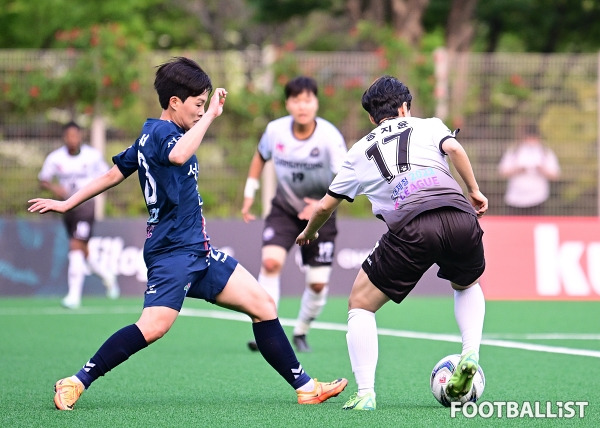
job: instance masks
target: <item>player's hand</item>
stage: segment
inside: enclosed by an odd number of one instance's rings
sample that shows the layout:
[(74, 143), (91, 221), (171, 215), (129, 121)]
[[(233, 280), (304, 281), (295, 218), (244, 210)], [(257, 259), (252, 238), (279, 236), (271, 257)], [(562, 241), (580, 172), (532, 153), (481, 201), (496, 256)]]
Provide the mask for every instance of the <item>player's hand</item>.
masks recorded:
[(67, 211), (67, 206), (66, 201), (59, 201), (51, 199), (36, 198), (28, 201), (28, 203), (32, 204), (28, 209), (29, 212), (38, 212), (42, 214), (48, 212), (52, 211), (54, 212), (63, 213)]
[(227, 95), (227, 91), (223, 88), (216, 88), (211, 98), (207, 113), (211, 114), (215, 117), (220, 116), (223, 112), (225, 101)]
[(251, 209), (254, 199), (252, 198), (244, 198), (244, 201), (243, 206), (241, 210), (242, 217), (245, 223), (248, 223), (256, 219), (255, 215), (253, 215), (250, 211), (250, 207)]
[(306, 204), (302, 211), (298, 213), (297, 217), (301, 220), (310, 220), (316, 204), (320, 201), (319, 200), (308, 198), (303, 198), (303, 199)]
[(301, 245), (306, 245), (317, 239), (319, 236), (318, 232), (315, 232), (314, 235), (307, 235), (305, 231), (304, 231), (300, 233), (296, 239), (296, 244)]
[(477, 217), (482, 217), (488, 208), (488, 200), (479, 190), (474, 192), (470, 192), (468, 196), (471, 203), (475, 209), (477, 213)]

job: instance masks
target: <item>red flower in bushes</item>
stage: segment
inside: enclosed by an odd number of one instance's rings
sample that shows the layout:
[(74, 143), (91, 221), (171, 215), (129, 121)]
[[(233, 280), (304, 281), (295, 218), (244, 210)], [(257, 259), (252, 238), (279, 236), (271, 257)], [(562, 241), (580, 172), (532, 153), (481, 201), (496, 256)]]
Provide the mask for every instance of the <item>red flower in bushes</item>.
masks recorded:
[(510, 78), (510, 82), (512, 85), (520, 87), (523, 86), (524, 82), (522, 76), (517, 74), (513, 74)]
[(329, 97), (334, 95), (335, 93), (335, 89), (332, 85), (328, 85), (324, 87), (324, 94)]

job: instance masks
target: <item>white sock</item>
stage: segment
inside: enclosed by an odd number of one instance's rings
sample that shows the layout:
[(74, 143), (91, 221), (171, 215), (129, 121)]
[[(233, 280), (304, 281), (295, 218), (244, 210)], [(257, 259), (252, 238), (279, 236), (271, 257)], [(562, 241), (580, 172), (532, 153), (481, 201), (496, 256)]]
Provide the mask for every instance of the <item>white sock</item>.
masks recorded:
[(307, 285), (304, 290), (301, 301), (301, 304), (298, 317), (293, 334), (296, 335), (304, 335), (308, 333), (312, 321), (318, 317), (326, 304), (328, 292), (328, 286), (325, 286), (318, 294)]
[[(83, 382), (75, 375), (74, 375), (70, 377), (70, 379), (76, 382), (78, 382), (82, 384), (83, 386)], [(84, 387), (85, 389), (85, 384)]]
[(275, 302), (276, 307), (278, 307), (280, 298), (280, 276), (278, 275), (270, 276), (260, 273), (258, 277), (258, 282), (267, 292), (273, 299)]
[(455, 316), (462, 338), (462, 355), (469, 351), (475, 351), (479, 354), (485, 313), (485, 301), (483, 293), (479, 283), (478, 283), (465, 290), (454, 290), (454, 308)]
[(311, 377), (311, 380), (301, 387), (296, 390), (299, 391), (306, 392), (310, 392), (314, 391), (315, 387), (315, 383), (313, 379)]
[(68, 254), (68, 293), (65, 299), (72, 303), (78, 304), (81, 300), (82, 292), (85, 278), (87, 271), (85, 256), (83, 250), (71, 250)]
[(348, 331), (346, 336), (349, 354), (352, 368), (358, 387), (358, 395), (361, 396), (367, 393), (374, 393), (375, 373), (378, 360), (378, 338), (375, 313), (362, 309), (351, 309), (348, 314)]
[(88, 259), (87, 264), (90, 273), (95, 275), (99, 277), (102, 281), (104, 285), (107, 289), (111, 289), (118, 286), (117, 281), (116, 275), (100, 266), (94, 261)]

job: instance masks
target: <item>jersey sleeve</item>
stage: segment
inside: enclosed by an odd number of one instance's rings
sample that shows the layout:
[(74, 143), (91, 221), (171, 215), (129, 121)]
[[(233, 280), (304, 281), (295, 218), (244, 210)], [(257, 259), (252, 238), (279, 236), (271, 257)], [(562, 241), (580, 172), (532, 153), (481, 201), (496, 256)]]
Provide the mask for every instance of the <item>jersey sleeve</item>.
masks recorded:
[(257, 148), (258, 151), (263, 160), (267, 161), (267, 160), (271, 159), (272, 155), (271, 129), (272, 126), (273, 125), (269, 124), (262, 135)]
[(52, 158), (54, 157), (51, 153), (44, 161), (42, 168), (38, 175), (38, 180), (50, 182), (56, 174), (56, 165)]
[(333, 130), (334, 132), (332, 133), (333, 137), (330, 143), (330, 168), (334, 175), (339, 172), (344, 160), (347, 153), (347, 149), (346, 144), (344, 138), (340, 132), (332, 125)]
[(137, 171), (138, 167), (137, 149), (139, 138), (135, 143), (124, 150), (118, 154), (112, 157), (112, 161), (119, 169), (122, 174), (126, 177)]
[(446, 140), (450, 138), (455, 138), (458, 131), (453, 132), (445, 125), (441, 119), (437, 118), (428, 119), (432, 122), (431, 125), (432, 139), (433, 143), (437, 146), (440, 152), (444, 155), (447, 155), (442, 149), (442, 143)]
[(341, 168), (330, 185), (327, 193), (331, 196), (344, 199), (350, 202), (353, 202), (356, 196), (361, 193), (361, 187), (357, 179), (355, 171), (350, 160), (346, 156)]
[(498, 166), (498, 170), (500, 174), (506, 174), (510, 171), (512, 166), (516, 163), (516, 151), (514, 147), (509, 147), (504, 153), (501, 158), (500, 162)]
[(559, 164), (558, 158), (552, 149), (546, 148), (545, 153), (545, 164), (547, 169), (552, 172), (552, 173), (557, 175), (561, 173), (560, 162)]
[(154, 146), (155, 144), (154, 153), (156, 154), (158, 162), (164, 165), (171, 165), (169, 158), (170, 153), (183, 134), (183, 131), (179, 129), (170, 121), (158, 121), (153, 129), (150, 140)]

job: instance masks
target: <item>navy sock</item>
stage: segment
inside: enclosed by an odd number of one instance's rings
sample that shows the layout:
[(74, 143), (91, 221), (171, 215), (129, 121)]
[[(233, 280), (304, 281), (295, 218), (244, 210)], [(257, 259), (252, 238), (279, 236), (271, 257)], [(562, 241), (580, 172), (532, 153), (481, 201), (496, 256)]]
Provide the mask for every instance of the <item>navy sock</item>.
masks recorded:
[(121, 329), (108, 338), (95, 354), (76, 375), (82, 382), (86, 389), (98, 378), (128, 359), (132, 355), (144, 348), (148, 345), (140, 329), (134, 323)]
[(312, 379), (305, 372), (298, 360), (280, 323), (278, 318), (275, 319), (251, 324), (252, 325), (255, 338), (258, 348), (265, 360), (295, 389), (300, 388)]

